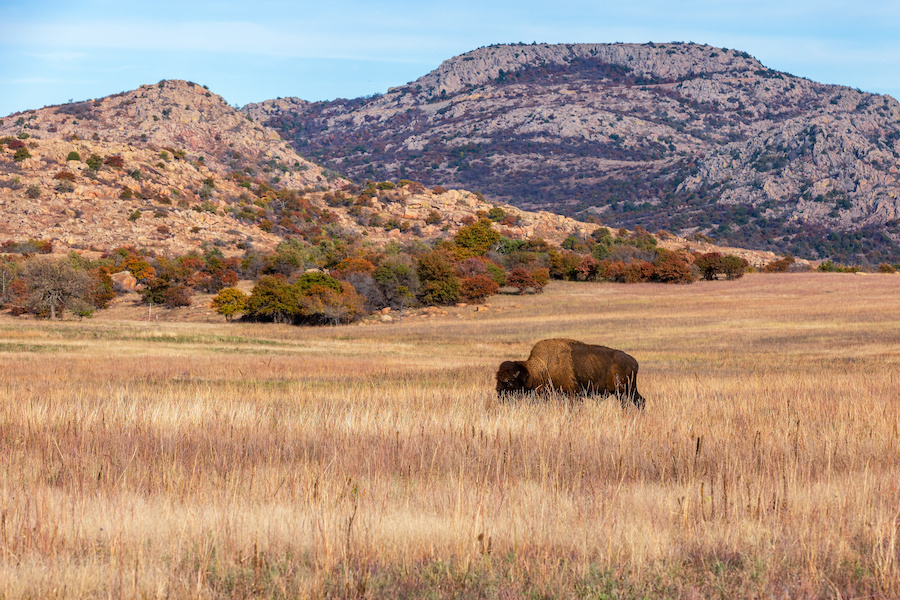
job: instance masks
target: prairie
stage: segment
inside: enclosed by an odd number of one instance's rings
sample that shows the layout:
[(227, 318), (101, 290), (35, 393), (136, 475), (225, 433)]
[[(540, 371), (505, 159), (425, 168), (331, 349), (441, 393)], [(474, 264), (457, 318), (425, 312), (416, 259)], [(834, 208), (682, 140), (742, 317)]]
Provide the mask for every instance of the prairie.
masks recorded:
[[(314, 328), (218, 322), (150, 322), (115, 315), (80, 321), (48, 322), (0, 317), (0, 598), (312, 597), (556, 598), (659, 597), (899, 597), (900, 587), (900, 276), (809, 273), (762, 276), (684, 286), (553, 283), (540, 296), (494, 296), (490, 311), (451, 307), (446, 315), (382, 324)], [(619, 348), (637, 357), (646, 410), (622, 409), (616, 400), (530, 399), (499, 403), (494, 391), (493, 375), (501, 360), (525, 358), (535, 340), (565, 336)]]

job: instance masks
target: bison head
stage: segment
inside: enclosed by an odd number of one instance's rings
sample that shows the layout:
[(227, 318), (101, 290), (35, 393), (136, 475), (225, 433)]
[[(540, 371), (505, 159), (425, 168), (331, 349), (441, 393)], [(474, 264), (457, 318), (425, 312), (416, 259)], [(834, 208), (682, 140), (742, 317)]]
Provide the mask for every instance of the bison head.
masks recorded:
[(497, 382), (496, 387), (498, 395), (508, 392), (520, 392), (526, 389), (528, 378), (528, 370), (524, 363), (520, 361), (505, 361), (500, 366), (496, 375)]

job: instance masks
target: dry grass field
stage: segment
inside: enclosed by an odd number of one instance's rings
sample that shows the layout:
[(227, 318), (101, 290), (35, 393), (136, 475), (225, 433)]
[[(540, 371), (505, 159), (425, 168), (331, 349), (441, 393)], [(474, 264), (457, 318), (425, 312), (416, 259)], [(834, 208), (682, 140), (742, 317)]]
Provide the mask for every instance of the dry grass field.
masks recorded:
[[(101, 315), (92, 320), (56, 322), (0, 318), (0, 598), (242, 598), (247, 597), (612, 598), (653, 597), (898, 598), (900, 590), (900, 275), (811, 274), (748, 275), (741, 280), (680, 286), (555, 283), (535, 297), (494, 297), (492, 310), (450, 309), (447, 316), (405, 319), (399, 323), (314, 329), (272, 325), (120, 320)], [(501, 360), (526, 357), (533, 342), (546, 337), (571, 337), (624, 349), (642, 362), (638, 388), (647, 399), (646, 412), (621, 408), (616, 400), (497, 402), (492, 377)]]

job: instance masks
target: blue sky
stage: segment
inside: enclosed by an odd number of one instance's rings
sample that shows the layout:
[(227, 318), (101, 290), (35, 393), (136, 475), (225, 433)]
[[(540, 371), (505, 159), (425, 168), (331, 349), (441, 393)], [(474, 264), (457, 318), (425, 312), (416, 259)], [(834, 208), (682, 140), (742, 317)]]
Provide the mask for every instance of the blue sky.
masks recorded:
[(769, 67), (826, 83), (835, 83), (900, 97), (900, 0), (783, 0), (779, 1), (565, 0), (459, 0), (437, 3), (426, 0), (359, 1), (217, 0), (80, 0), (74, 1), (0, 0), (0, 117), (22, 110), (100, 97), (168, 79), (187, 79), (207, 86), (233, 105), (292, 95), (311, 101), (380, 93), (418, 78), (452, 56), (493, 43), (647, 42), (691, 41), (747, 51)]

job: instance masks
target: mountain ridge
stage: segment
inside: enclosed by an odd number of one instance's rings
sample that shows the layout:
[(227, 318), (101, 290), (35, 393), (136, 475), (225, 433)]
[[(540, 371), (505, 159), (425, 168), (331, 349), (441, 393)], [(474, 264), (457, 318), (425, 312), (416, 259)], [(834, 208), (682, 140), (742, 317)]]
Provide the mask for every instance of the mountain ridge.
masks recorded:
[(769, 69), (745, 52), (695, 44), (649, 44), (547, 44), (489, 46), (454, 57), (415, 81), (370, 98), (312, 103), (290, 98), (247, 105), (242, 112), (279, 130), (301, 153), (356, 180), (401, 178), (478, 190), (493, 200), (575, 216), (597, 215), (608, 225), (670, 230), (686, 235), (697, 231), (731, 244), (822, 258), (856, 261), (900, 260), (900, 184), (897, 169), (900, 152), (900, 106), (895, 99), (840, 86), (826, 85)]

